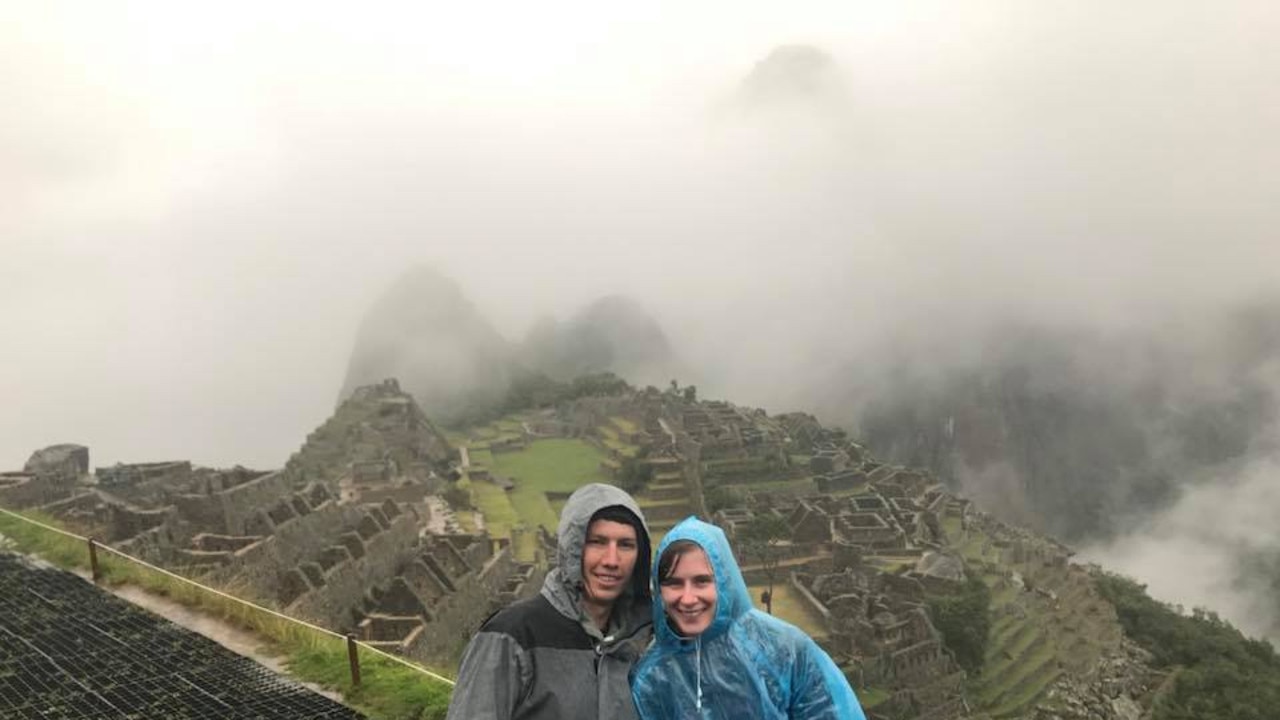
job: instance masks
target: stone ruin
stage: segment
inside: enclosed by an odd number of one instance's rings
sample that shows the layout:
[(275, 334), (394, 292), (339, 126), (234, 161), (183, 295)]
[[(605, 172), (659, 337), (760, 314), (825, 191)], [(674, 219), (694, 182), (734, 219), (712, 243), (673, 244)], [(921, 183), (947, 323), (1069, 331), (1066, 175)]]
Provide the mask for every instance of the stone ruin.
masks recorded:
[(830, 633), (823, 644), (859, 688), (871, 686), (889, 688), (892, 697), (877, 711), (895, 716), (922, 718), (959, 718), (965, 711), (963, 691), (965, 676), (933, 626), (924, 605), (925, 587), (915, 578), (874, 572), (862, 566), (844, 566), (834, 573), (815, 575), (794, 573), (790, 582), (802, 601), (826, 621)]
[(56, 446), (35, 453), (24, 472), (0, 474), (0, 505), (38, 508), (126, 553), (219, 586), (337, 631), (352, 632), (374, 643), (422, 661), (450, 663), (480, 621), (503, 604), (537, 591), (544, 573), (537, 565), (516, 563), (509, 547), (484, 535), (444, 534), (429, 529), (433, 509), (448, 508), (439, 495), (457, 476), (455, 451), (393, 380), (358, 389), (280, 470), (212, 469), (177, 461), (109, 465), (88, 474), (88, 450), (79, 446)]
[(75, 494), (80, 483), (89, 474), (89, 451), (87, 447), (73, 444), (59, 444), (35, 451), (28, 460), (21, 471), (0, 472), (0, 506), (12, 509), (22, 509), (44, 505), (67, 499)]
[[(88, 476), (88, 450), (59, 445), (36, 454), (23, 472), (0, 474), (0, 504), (42, 508), (133, 554), (228, 585), (248, 589), (264, 602), (412, 658), (450, 663), (484, 616), (515, 599), (536, 592), (555, 555), (555, 536), (538, 527), (536, 563), (516, 563), (509, 545), (438, 521), (449, 511), (439, 496), (459, 475), (461, 458), (393, 380), (357, 390), (276, 472), (198, 468), (185, 461), (107, 466)], [(620, 416), (626, 443), (641, 447), (654, 476), (645, 492), (671, 515), (650, 524), (659, 532), (687, 514), (702, 513), (703, 485), (734, 484), (744, 489), (745, 506), (720, 510), (713, 519), (731, 536), (762, 512), (785, 519), (790, 537), (782, 543), (792, 590), (828, 628), (823, 643), (858, 687), (886, 688), (890, 694), (868, 717), (954, 718), (964, 714), (963, 676), (923, 609), (926, 592), (946, 592), (965, 578), (966, 562), (944, 550), (943, 520), (989, 536), (982, 549), (1019, 563), (1022, 573), (1007, 573), (1002, 586), (1022, 589), (1021, 597), (1053, 607), (1060, 598), (1105, 614), (1069, 561), (1070, 551), (1052, 540), (1000, 525), (948, 493), (929, 475), (879, 463), (841, 431), (824, 429), (812, 416), (798, 413), (779, 415), (650, 389), (616, 397), (582, 398), (524, 423), (521, 443), (553, 434), (599, 440), (595, 427)], [(819, 491), (753, 490), (753, 480), (803, 479)], [(978, 561), (974, 569), (986, 573), (1002, 571), (996, 564)], [(744, 561), (744, 575), (759, 573)]]

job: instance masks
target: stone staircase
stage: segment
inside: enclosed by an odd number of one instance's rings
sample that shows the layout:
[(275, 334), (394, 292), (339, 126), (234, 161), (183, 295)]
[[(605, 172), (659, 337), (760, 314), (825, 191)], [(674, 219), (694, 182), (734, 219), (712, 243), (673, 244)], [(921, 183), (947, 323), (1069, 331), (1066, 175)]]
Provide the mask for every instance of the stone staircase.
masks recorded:
[(656, 472), (646, 489), (637, 496), (656, 544), (658, 538), (681, 520), (694, 513), (693, 506), (689, 499), (688, 491), (681, 472), (675, 471)]

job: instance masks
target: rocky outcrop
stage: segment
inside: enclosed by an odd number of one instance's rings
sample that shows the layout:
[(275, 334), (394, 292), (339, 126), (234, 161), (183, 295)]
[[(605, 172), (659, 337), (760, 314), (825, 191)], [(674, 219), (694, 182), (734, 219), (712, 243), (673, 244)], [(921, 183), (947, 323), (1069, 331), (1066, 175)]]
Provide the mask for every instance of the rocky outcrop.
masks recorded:
[(1102, 658), (1091, 672), (1085, 675), (1063, 675), (1051, 688), (1031, 716), (1033, 720), (1139, 720), (1146, 717), (1143, 700), (1162, 682), (1165, 675), (1150, 668), (1151, 655), (1130, 641), (1125, 641), (1119, 650)]

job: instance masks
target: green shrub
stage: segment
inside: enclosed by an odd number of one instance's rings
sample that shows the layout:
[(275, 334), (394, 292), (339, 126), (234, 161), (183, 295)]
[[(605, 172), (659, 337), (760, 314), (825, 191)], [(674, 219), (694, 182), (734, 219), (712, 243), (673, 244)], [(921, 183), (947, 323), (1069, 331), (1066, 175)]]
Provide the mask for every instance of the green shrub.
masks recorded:
[(945, 645), (952, 651), (958, 664), (970, 674), (975, 674), (983, 667), (990, 631), (990, 616), (991, 592), (987, 585), (975, 575), (970, 575), (956, 593), (931, 595), (927, 599), (927, 607), (934, 626), (942, 634)]
[(1276, 708), (1280, 707), (1280, 660), (1273, 646), (1264, 640), (1250, 639), (1213, 612), (1197, 608), (1188, 616), (1150, 597), (1145, 586), (1119, 575), (1099, 571), (1094, 575), (1100, 593), (1113, 604), (1126, 635), (1152, 654), (1157, 667), (1177, 671), (1171, 690), (1161, 695), (1153, 711), (1153, 720), (1200, 720), (1206, 718), (1230, 718), (1234, 720), (1263, 720), (1275, 717)]

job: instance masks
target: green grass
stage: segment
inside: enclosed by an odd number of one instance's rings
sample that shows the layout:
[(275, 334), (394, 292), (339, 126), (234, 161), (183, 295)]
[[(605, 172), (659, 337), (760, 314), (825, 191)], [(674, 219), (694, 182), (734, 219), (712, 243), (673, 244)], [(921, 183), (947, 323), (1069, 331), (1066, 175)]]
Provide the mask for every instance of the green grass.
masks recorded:
[(456, 518), (463, 531), (469, 534), (474, 534), (477, 530), (474, 512), (469, 510), (455, 509), (454, 512)]
[(610, 422), (624, 433), (631, 434), (637, 432), (638, 428), (634, 422), (622, 417), (615, 416), (610, 418)]
[(645, 499), (638, 499), (638, 503), (642, 509), (655, 508), (669, 506), (680, 506), (689, 504), (688, 498), (682, 497), (679, 498), (658, 500), (643, 498)]
[[(994, 678), (992, 684), (982, 689), (981, 694), (985, 706), (990, 707), (999, 703), (992, 711), (992, 715), (999, 716), (1010, 714), (1034, 700), (1059, 673), (1053, 663), (1055, 653), (1051, 644), (1047, 642), (1031, 654), (1003, 672), (998, 679)], [(1025, 687), (1010, 695), (1023, 681), (1029, 681)]]
[[(975, 708), (996, 719), (1021, 716), (1030, 706), (1043, 701), (1047, 689), (1062, 673), (1075, 673), (1096, 663), (1116, 633), (1114, 618), (1106, 613), (1090, 613), (1089, 608), (1102, 605), (1102, 599), (1091, 599), (1091, 589), (1072, 580), (1065, 570), (1025, 566), (1006, 561), (1010, 553), (1002, 549), (978, 526), (973, 526), (961, 542), (960, 517), (946, 516), (940, 518), (951, 547), (964, 555), (970, 572), (977, 572), (991, 590), (992, 624), (981, 672), (971, 676), (967, 684)], [(1033, 586), (1056, 589), (1061, 600), (1056, 603), (1013, 584), (1005, 585), (1003, 573), (1016, 570)], [(983, 542), (990, 543), (987, 552), (982, 552)]]
[(522, 413), (516, 413), (498, 419), (484, 425), (473, 426), (455, 431), (446, 431), (446, 438), (456, 445), (473, 445), (478, 442), (484, 443), (523, 437), (523, 422), (527, 416)]
[[(773, 607), (774, 615), (798, 627), (812, 637), (816, 638), (827, 637), (828, 631), (821, 617), (807, 605), (790, 585), (785, 583), (775, 583), (773, 590)], [(767, 589), (767, 585), (752, 585), (748, 587), (754, 606), (763, 611), (765, 606), (760, 601), (761, 592)]]
[(764, 491), (787, 490), (795, 491), (801, 494), (813, 494), (817, 492), (816, 483), (810, 478), (802, 478), (798, 479), (770, 480), (758, 482), (730, 483), (725, 484), (734, 487), (739, 487), (753, 491)]
[(401, 664), (370, 652), (360, 652), (361, 686), (352, 687), (345, 642), (335, 638), (330, 641), (303, 648), (290, 654), (287, 666), (296, 675), (341, 693), (347, 702), (373, 718), (392, 720), (442, 720), (446, 714), (451, 692), (448, 686), (425, 678), (422, 674)]
[(959, 546), (959, 551), (964, 558), (971, 560), (982, 560), (987, 558), (982, 551), (982, 547), (987, 538), (981, 534), (977, 533), (973, 533), (966, 542)]
[(998, 607), (1008, 604), (1014, 601), (1019, 593), (1019, 589), (1015, 586), (1009, 585), (993, 592), (992, 599), (993, 606)]
[[(8, 538), (17, 549), (25, 553), (38, 555), (47, 561), (59, 567), (70, 569), (89, 569), (89, 560), (87, 543), (52, 532), (0, 513), (0, 534)], [(26, 511), (19, 514), (50, 526), (60, 527), (61, 523), (51, 516), (33, 511)]]
[(635, 457), (639, 450), (638, 446), (630, 445), (620, 440), (607, 438), (603, 440), (603, 444), (625, 457)]
[(524, 451), (509, 453), (500, 453), (494, 457), (493, 472), (515, 479), (515, 487), (509, 494), (509, 501), (522, 521), (530, 530), (540, 525), (553, 533), (557, 530), (559, 513), (547, 500), (545, 492), (570, 492), (587, 483), (605, 481), (599, 466), (604, 457), (600, 450), (581, 440), (556, 438), (535, 441)]
[(474, 448), (468, 448), (469, 459), (473, 465), (478, 465), (490, 468), (493, 467), (493, 455), (486, 444), (486, 447), (476, 449)]
[(495, 422), (494, 426), (500, 431), (517, 435), (522, 434), (523, 428), (523, 421), (521, 417), (517, 416), (507, 416)]
[(959, 540), (963, 531), (961, 518), (957, 516), (947, 516), (942, 519), (940, 523), (948, 541), (955, 542)]
[(988, 657), (996, 657), (1011, 637), (1025, 626), (1025, 621), (1022, 621), (1011, 615), (1006, 615), (998, 619), (990, 628), (990, 642), (988, 650)]
[(873, 708), (887, 701), (892, 695), (888, 690), (875, 687), (868, 687), (855, 690), (860, 705), (865, 709)]
[(1052, 667), (1042, 667), (1037, 670), (1037, 678), (1016, 695), (1012, 696), (991, 711), (991, 717), (1001, 719), (1022, 717), (1031, 704), (1036, 701), (1046, 688), (1061, 676), (1062, 671)]
[(522, 562), (533, 562), (537, 559), (538, 541), (536, 534), (533, 532), (527, 531), (514, 534), (512, 541), (513, 553), (517, 561)]
[(473, 480), (471, 484), (471, 497), (475, 507), (483, 513), (486, 527), (491, 537), (511, 537), (511, 527), (519, 522), (519, 517), (505, 491), (491, 482)]
[[(361, 654), (362, 685), (358, 690), (351, 687), (345, 641), (284, 619), (140, 565), (100, 548), (98, 554), (103, 582), (110, 585), (132, 584), (238, 626), (262, 638), (267, 651), (287, 657), (285, 664), (296, 678), (342, 692), (347, 703), (375, 720), (443, 719), (451, 691), (446, 685), (408, 667), (366, 651)], [(17, 551), (38, 556), (63, 569), (89, 569), (88, 544), (0, 513), (0, 532)], [(57, 519), (38, 513), (24, 511), (23, 516), (54, 527), (63, 526)], [(219, 588), (230, 594), (245, 594), (239, 588)]]

